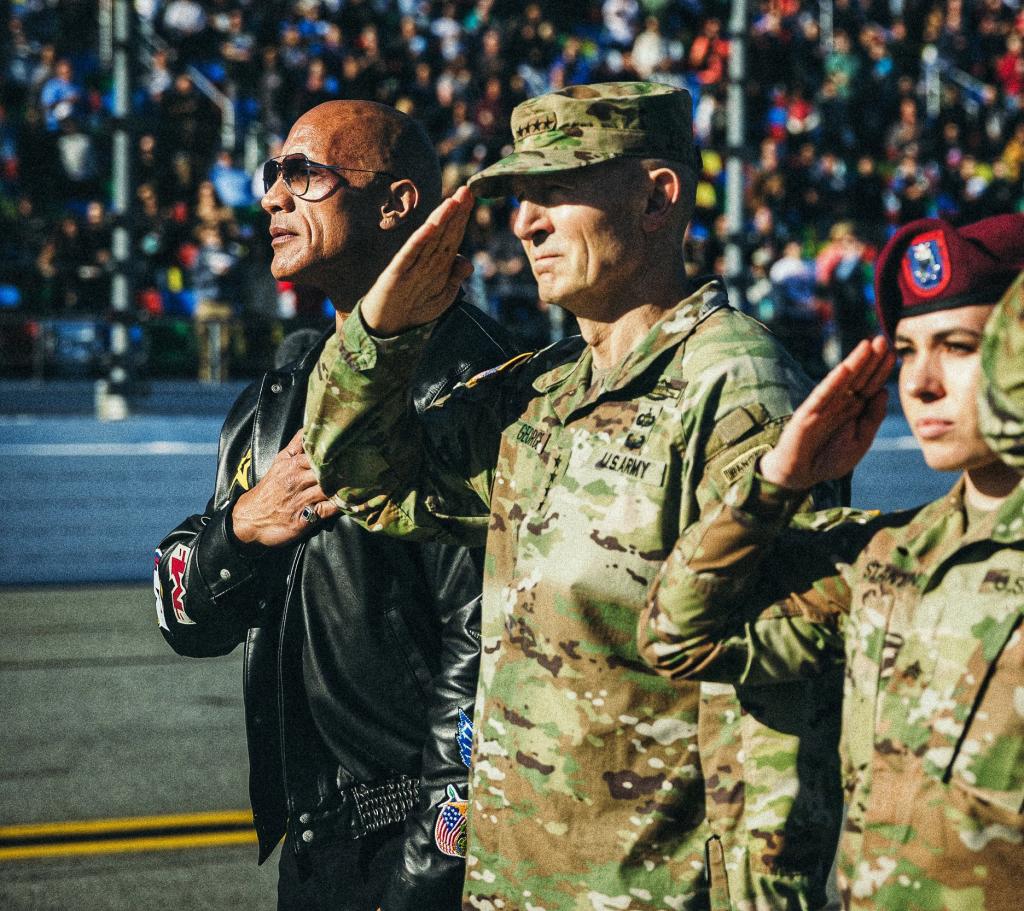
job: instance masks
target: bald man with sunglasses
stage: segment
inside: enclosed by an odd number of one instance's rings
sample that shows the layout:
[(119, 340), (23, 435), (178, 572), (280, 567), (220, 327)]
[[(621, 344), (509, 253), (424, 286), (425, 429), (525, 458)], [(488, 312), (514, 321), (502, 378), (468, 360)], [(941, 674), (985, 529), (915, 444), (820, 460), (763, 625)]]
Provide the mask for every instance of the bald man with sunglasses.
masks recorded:
[[(472, 709), (477, 674), (481, 554), (461, 547), (396, 541), (364, 531), (327, 501), (301, 448), (307, 381), (333, 324), (306, 354), (254, 382), (236, 402), (222, 429), (215, 493), (203, 513), (188, 518), (159, 544), (155, 574), (158, 622), (172, 649), (189, 656), (221, 656), (245, 641), (245, 700), (252, 802), (262, 864), (283, 835), (277, 908), (346, 911), (457, 908), (463, 875), (463, 827)], [(426, 135), (415, 122), (382, 104), (338, 101), (318, 106), (296, 121), (280, 155), (263, 165), (263, 178), (275, 277), (320, 289), (333, 301), (339, 324), (441, 197), (439, 163)], [(460, 381), (515, 354), (503, 331), (473, 308), (457, 302), (440, 324), (431, 350), (417, 370), (408, 407), (420, 411)]]

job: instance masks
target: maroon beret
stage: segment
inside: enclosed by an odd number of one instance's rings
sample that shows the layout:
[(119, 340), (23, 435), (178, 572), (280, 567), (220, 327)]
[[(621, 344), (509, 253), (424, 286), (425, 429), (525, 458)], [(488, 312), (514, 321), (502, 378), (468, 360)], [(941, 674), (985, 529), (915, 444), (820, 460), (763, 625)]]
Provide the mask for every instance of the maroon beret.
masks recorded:
[(995, 216), (958, 228), (941, 219), (929, 218), (914, 221), (901, 228), (882, 249), (875, 264), (876, 307), (881, 327), (890, 339), (900, 318), (976, 304), (996, 303), (1024, 267), (1024, 213)]

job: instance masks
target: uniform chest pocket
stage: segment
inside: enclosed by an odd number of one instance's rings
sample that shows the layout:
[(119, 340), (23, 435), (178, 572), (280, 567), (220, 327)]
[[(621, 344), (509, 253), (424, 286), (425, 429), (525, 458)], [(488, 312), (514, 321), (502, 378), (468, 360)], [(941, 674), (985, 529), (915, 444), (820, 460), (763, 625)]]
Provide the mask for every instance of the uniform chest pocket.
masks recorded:
[(951, 698), (951, 705), (944, 717), (937, 718), (933, 727), (933, 745), (946, 728), (951, 734), (962, 728), (950, 762), (943, 777), (965, 785), (968, 790), (986, 802), (1014, 813), (1024, 812), (1024, 629), (1022, 625), (1023, 606), (1001, 622), (988, 621), (988, 629), (975, 629), (981, 640)]

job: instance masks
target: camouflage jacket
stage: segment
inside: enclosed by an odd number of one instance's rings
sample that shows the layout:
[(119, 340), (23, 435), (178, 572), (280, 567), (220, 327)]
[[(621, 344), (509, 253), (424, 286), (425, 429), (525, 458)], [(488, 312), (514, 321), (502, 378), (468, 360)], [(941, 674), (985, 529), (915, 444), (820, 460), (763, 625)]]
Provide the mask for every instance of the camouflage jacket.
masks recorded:
[[(718, 870), (717, 890), (749, 901), (764, 894), (791, 908), (818, 905), (832, 852), (826, 839), (841, 803), (837, 767), (827, 775), (835, 743), (808, 744), (809, 782), (826, 840), (807, 838), (799, 851), (774, 863), (789, 820), (758, 804), (743, 833), (744, 785), (736, 766), (741, 708), (732, 689), (677, 685), (658, 677), (638, 658), (635, 629), (648, 586), (680, 535), (757, 455), (768, 448), (810, 384), (764, 327), (729, 308), (721, 285), (715, 280), (667, 313), (620, 366), (592, 381), (592, 355), (576, 340), (489, 371), (456, 390), (438, 411), (447, 444), (429, 452), (406, 417), (401, 391), (424, 333), (416, 329), (384, 347), (372, 342), (356, 312), (311, 379), (305, 441), (325, 489), (368, 527), (406, 535), (448, 534), (459, 540), (486, 540), (481, 678), (477, 701), (465, 903), (474, 909), (702, 909), (710, 906), (704, 863), (707, 852)], [(761, 737), (784, 740), (791, 756), (795, 728), (822, 714), (818, 695), (808, 688), (794, 706), (785, 732), (763, 724)], [(793, 796), (799, 790), (792, 764), (761, 777)], [(727, 855), (739, 873), (726, 884), (722, 865)]]
[(982, 367), (985, 379), (979, 391), (979, 417), (980, 429), (990, 447), (1008, 464), (1024, 471), (1024, 272), (1006, 292), (988, 324), (982, 344)]
[(653, 590), (639, 632), (644, 657), (668, 676), (758, 685), (812, 677), (845, 660), (842, 757), (849, 816), (840, 842), (839, 885), (846, 906), (853, 909), (1010, 911), (1019, 907), (1024, 848), (1024, 492), (1024, 481), (998, 510), (965, 527), (962, 479), (947, 496), (918, 510), (883, 516), (834, 511), (798, 517), (787, 526), (794, 498), (749, 473), (683, 538)]

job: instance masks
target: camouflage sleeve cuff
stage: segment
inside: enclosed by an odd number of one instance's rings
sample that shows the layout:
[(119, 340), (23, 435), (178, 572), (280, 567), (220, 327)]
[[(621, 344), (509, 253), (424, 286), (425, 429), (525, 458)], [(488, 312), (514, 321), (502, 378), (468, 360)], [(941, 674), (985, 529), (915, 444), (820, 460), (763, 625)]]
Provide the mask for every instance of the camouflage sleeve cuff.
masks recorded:
[(418, 355), (430, 337), (437, 321), (411, 329), (394, 337), (378, 338), (373, 335), (363, 320), (360, 302), (345, 321), (340, 340), (341, 350), (350, 366), (359, 371), (367, 371), (378, 365), (378, 361), (386, 361), (388, 365), (400, 365), (398, 372), (411, 374), (419, 357), (409, 355)]
[(774, 523), (787, 520), (796, 512), (807, 497), (807, 490), (792, 490), (773, 483), (761, 476), (755, 462), (725, 494), (724, 500), (732, 509), (758, 521)]

